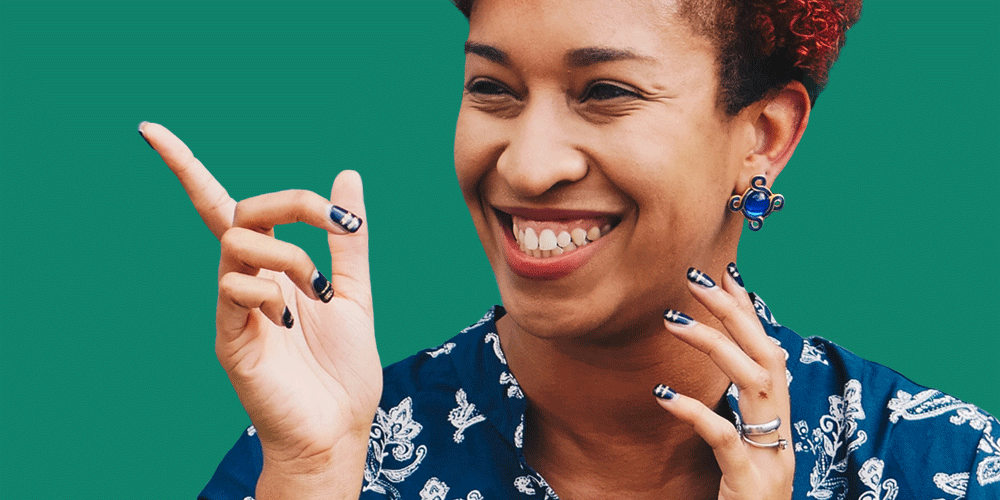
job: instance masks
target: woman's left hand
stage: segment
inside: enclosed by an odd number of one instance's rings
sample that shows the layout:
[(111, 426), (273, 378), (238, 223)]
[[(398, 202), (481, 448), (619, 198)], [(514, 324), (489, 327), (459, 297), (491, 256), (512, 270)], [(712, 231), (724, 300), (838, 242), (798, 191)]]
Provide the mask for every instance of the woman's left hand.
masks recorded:
[(795, 462), (793, 449), (790, 445), (790, 400), (786, 380), (785, 353), (765, 334), (749, 297), (739, 280), (739, 275), (733, 263), (719, 285), (693, 267), (688, 274), (691, 293), (711, 313), (720, 320), (729, 335), (709, 326), (699, 323), (677, 311), (665, 311), (664, 316), (667, 330), (679, 339), (708, 355), (739, 389), (739, 406), (743, 424), (764, 424), (780, 417), (781, 423), (777, 430), (766, 434), (747, 435), (747, 439), (769, 447), (758, 447), (746, 442), (735, 426), (698, 400), (678, 394), (664, 386), (658, 386), (654, 391), (661, 406), (683, 421), (687, 422), (712, 448), (723, 475), (719, 491), (719, 500), (787, 500), (791, 498)]

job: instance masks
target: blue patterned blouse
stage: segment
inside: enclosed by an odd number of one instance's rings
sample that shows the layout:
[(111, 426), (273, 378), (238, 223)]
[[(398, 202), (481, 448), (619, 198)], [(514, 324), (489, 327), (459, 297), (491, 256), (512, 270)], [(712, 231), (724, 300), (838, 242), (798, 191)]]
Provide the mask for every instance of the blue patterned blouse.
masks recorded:
[[(1000, 499), (1000, 423), (975, 406), (915, 384), (890, 369), (862, 359), (822, 338), (803, 339), (777, 322), (762, 300), (752, 297), (767, 335), (786, 352), (796, 459), (794, 498), (806, 500)], [(420, 353), (384, 369), (384, 390), (372, 427), (361, 499), (479, 500), (524, 499), (558, 499), (557, 493), (526, 462), (521, 448), (526, 402), (518, 383), (508, 369), (494, 324), (506, 311), (498, 305), (477, 322), (440, 347)], [(198, 498), (212, 500), (252, 500), (262, 464), (260, 444), (252, 425), (241, 436)], [(732, 386), (727, 395), (730, 408), (738, 408), (738, 392)]]

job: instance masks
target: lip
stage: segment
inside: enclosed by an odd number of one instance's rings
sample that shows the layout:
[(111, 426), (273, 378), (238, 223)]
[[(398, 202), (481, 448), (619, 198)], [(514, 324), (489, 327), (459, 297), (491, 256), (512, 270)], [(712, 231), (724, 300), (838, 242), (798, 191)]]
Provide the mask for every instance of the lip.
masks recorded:
[(620, 217), (615, 214), (604, 212), (557, 209), (530, 209), (518, 207), (494, 207), (495, 220), (503, 235), (503, 250), (508, 265), (514, 274), (526, 278), (540, 280), (555, 280), (566, 276), (584, 265), (605, 243), (606, 236), (599, 239), (564, 255), (541, 258), (532, 257), (521, 252), (512, 231), (510, 216), (514, 215), (532, 220), (541, 221), (569, 220), (611, 217), (615, 219), (614, 225), (620, 224)]

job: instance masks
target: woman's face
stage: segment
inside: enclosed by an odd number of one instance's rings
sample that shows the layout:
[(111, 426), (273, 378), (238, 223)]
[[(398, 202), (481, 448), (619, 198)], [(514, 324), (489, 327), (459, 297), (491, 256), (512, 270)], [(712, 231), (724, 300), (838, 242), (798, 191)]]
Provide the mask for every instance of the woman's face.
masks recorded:
[(739, 117), (729, 119), (717, 104), (719, 83), (715, 48), (673, 11), (673, 2), (613, 0), (477, 0), (471, 18), (465, 73), (466, 86), (457, 125), (455, 159), (459, 182), (479, 235), (492, 266), (509, 316), (519, 327), (542, 337), (566, 337), (588, 331), (598, 335), (660, 324), (663, 308), (688, 304), (684, 275), (687, 267), (716, 268), (735, 256), (740, 224), (726, 209), (743, 160), (755, 142), (751, 130)]

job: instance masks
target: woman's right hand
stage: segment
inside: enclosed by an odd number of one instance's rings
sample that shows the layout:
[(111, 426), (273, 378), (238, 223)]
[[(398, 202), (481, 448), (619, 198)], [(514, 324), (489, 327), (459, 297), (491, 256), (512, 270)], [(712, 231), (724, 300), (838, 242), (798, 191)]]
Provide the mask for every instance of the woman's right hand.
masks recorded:
[[(177, 176), (206, 225), (221, 242), (215, 350), (260, 438), (265, 464), (257, 489), (257, 498), (307, 498), (321, 492), (330, 497), (356, 498), (361, 487), (370, 426), (381, 395), (382, 375), (374, 335), (366, 224), (350, 234), (330, 217), (332, 203), (365, 218), (361, 181), (357, 172), (345, 171), (336, 177), (329, 200), (311, 191), (285, 191), (265, 194), (236, 203), (179, 138), (160, 125), (143, 122), (139, 131)], [(273, 226), (299, 221), (327, 230), (332, 263), (327, 294), (311, 260), (301, 248), (274, 238)]]

